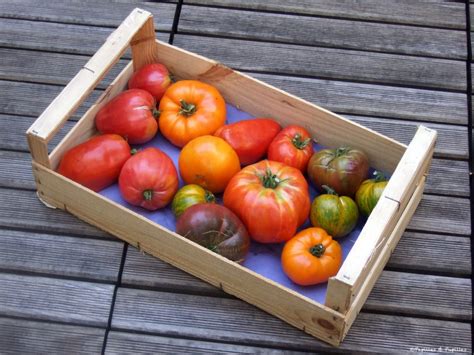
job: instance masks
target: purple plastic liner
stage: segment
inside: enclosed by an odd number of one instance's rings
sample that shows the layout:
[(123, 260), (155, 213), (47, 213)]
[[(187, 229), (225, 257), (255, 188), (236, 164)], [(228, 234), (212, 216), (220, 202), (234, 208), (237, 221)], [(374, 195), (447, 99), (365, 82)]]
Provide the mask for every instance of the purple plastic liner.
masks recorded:
[[(317, 302), (324, 304), (327, 287), (327, 283), (311, 286), (302, 287), (293, 283), (284, 273), (281, 266), (280, 257), (283, 244), (262, 244), (252, 241), (250, 251), (243, 265), (253, 271), (303, 295)], [(122, 199), (117, 183), (99, 192), (100, 194), (126, 207), (174, 232), (175, 230), (176, 220), (171, 210), (170, 206), (160, 210), (152, 212), (138, 207), (132, 206)], [(134, 145), (133, 148), (142, 149), (149, 147), (157, 147), (166, 153), (172, 160), (179, 173), (178, 164), (178, 160), (180, 149), (171, 144), (159, 134), (151, 141), (142, 145)], [(365, 223), (367, 219), (361, 217), (357, 226), (348, 236), (338, 239), (343, 251), (343, 259), (345, 260)], [(227, 105), (227, 123), (231, 123), (252, 118), (254, 117), (230, 105)], [(318, 194), (314, 187), (310, 183), (310, 188), (311, 202)], [(298, 229), (301, 230), (311, 226), (308, 218), (304, 225)], [(317, 144), (314, 144), (315, 151), (325, 148)], [(179, 176), (179, 187), (185, 185)], [(221, 196), (217, 196), (219, 204), (222, 202)]]

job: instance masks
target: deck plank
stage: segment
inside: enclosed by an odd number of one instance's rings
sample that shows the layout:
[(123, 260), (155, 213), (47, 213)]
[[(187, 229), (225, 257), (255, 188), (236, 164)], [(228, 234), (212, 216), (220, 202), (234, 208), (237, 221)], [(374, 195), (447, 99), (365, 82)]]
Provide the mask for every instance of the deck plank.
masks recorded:
[(55, 235), (3, 229), (0, 232), (0, 242), (2, 246), (0, 250), (0, 269), (4, 271), (17, 272), (26, 272), (40, 274), (47, 274), (77, 278), (112, 282), (117, 280), (120, 266), (123, 248), (123, 243), (115, 240), (103, 240), (87, 239), (62, 235)]
[(0, 316), (17, 317), (39, 320), (43, 320), (104, 327), (107, 323), (113, 294), (113, 285), (51, 278), (0, 273), (0, 282), (2, 286), (0, 290)]
[(82, 354), (87, 355), (100, 353), (102, 348), (105, 333), (105, 329), (34, 321), (18, 319), (11, 319), (0, 317), (0, 333), (1, 345), (0, 352), (6, 355), (29, 354), (38, 354), (39, 351), (45, 354)]
[(396, 85), (457, 90), (466, 90), (466, 70), (464, 62), (444, 59), (427, 58), (329, 48), (316, 48), (304, 46), (242, 40), (194, 36), (176, 34), (173, 44), (183, 48), (222, 62), (227, 65), (241, 70), (317, 77), (321, 79), (334, 79)]
[[(263, 346), (281, 346), (310, 351), (317, 351), (329, 347), (316, 339), (303, 333), (280, 320), (240, 300), (203, 296), (175, 294), (155, 291), (119, 288), (116, 301), (112, 325), (114, 330), (131, 330), (161, 335), (176, 335), (208, 340), (239, 342), (251, 345), (256, 344)], [(471, 347), (470, 325), (466, 323), (364, 313), (359, 315), (348, 336), (340, 349), (355, 351), (367, 350), (374, 351), (399, 351), (409, 346), (419, 346), (429, 344), (433, 346), (448, 346), (467, 348)]]
[(303, 15), (312, 15), (382, 22), (408, 24), (426, 26), (443, 27), (463, 29), (466, 27), (464, 4), (443, 0), (433, 0), (428, 2), (408, 0), (387, 1), (367, 0), (363, 2), (356, 0), (340, 0), (336, 2), (332, 0), (300, 0), (296, 1), (278, 0), (263, 1), (245, 0), (187, 0), (186, 3), (214, 6), (232, 7), (252, 10), (291, 13)]
[(199, 34), (266, 41), (339, 48), (354, 49), (366, 51), (370, 51), (455, 59), (466, 59), (467, 55), (466, 38), (466, 31), (438, 29), (349, 20), (291, 15), (206, 7), (194, 6), (185, 4), (181, 11), (178, 31), (185, 34)]

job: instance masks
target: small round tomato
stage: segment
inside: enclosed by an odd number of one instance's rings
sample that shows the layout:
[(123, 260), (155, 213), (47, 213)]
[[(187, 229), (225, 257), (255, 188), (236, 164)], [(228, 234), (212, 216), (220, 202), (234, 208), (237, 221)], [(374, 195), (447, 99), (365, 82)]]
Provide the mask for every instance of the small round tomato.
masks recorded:
[(285, 244), (281, 257), (283, 270), (290, 279), (297, 284), (303, 286), (307, 286), (327, 282), (329, 278), (336, 275), (342, 264), (342, 250), (339, 244), (321, 228), (309, 228), (301, 231), (297, 234)]
[(96, 136), (72, 148), (65, 153), (62, 158), (57, 171), (62, 175), (76, 182), (97, 192), (114, 183), (119, 176), (122, 167), (131, 156), (131, 150), (129, 145), (120, 135), (111, 134)]
[(238, 262), (242, 262), (248, 252), (250, 244), (250, 239), (247, 231), (245, 227), (235, 214), (225, 207), (217, 204), (197, 204), (187, 209), (179, 218), (176, 225), (176, 232), (184, 237), (205, 247), (231, 260)]
[(303, 128), (295, 125), (291, 125), (283, 129), (272, 141), (268, 149), (268, 159), (281, 162), (285, 164), (296, 168), (305, 173), (309, 160), (313, 153), (312, 139), (307, 131)]
[(194, 80), (182, 80), (171, 85), (166, 91), (160, 102), (159, 108), (160, 112), (159, 126), (161, 132), (170, 142), (179, 147), (182, 147), (194, 138), (205, 135), (212, 135), (217, 129), (225, 124), (226, 116), (226, 112), (225, 101), (217, 89), (212, 86), (202, 82)]
[(180, 188), (174, 197), (172, 203), (172, 210), (175, 216), (178, 217), (187, 209), (193, 205), (201, 203), (215, 203), (216, 199), (213, 193), (205, 189), (198, 185), (194, 184), (184, 185), (181, 189)]
[(381, 172), (374, 172), (375, 178), (366, 180), (363, 182), (357, 191), (355, 196), (357, 204), (360, 210), (364, 215), (369, 216), (372, 211), (380, 198), (388, 182), (385, 177)]
[(170, 86), (172, 82), (169, 71), (163, 64), (159, 63), (153, 63), (144, 66), (133, 74), (128, 83), (129, 90), (135, 88), (145, 90), (152, 94), (156, 101), (159, 102), (168, 86)]
[(142, 207), (149, 210), (155, 210), (166, 206), (172, 199), (178, 188), (178, 177), (176, 169), (171, 159), (165, 153), (158, 149), (151, 147), (137, 153), (128, 160), (123, 167), (120, 173), (119, 180), (119, 189), (124, 200), (133, 205)]
[(186, 184), (197, 184), (214, 193), (219, 193), (223, 191), (232, 177), (240, 170), (240, 164), (238, 156), (231, 146), (221, 138), (207, 135), (196, 138), (189, 142), (182, 150), (179, 157), (179, 165), (180, 175)]
[(363, 151), (346, 147), (341, 147), (336, 149), (324, 149), (313, 154), (308, 164), (308, 174), (310, 179), (319, 190), (322, 191), (322, 186), (326, 185), (331, 187), (340, 195), (353, 197), (362, 182), (367, 176), (369, 168), (368, 158)]
[(310, 219), (313, 226), (322, 228), (335, 238), (343, 237), (350, 233), (355, 227), (357, 223), (359, 215), (358, 209), (356, 203), (350, 197), (344, 196), (339, 196), (330, 188), (325, 185), (322, 187), (325, 188), (328, 193), (317, 196), (314, 200), (311, 206)]
[(96, 116), (95, 121), (97, 129), (102, 133), (111, 133), (118, 134), (125, 138), (131, 144), (139, 144), (147, 142), (153, 138), (156, 134), (158, 129), (158, 124), (156, 120), (158, 113), (156, 109), (156, 102), (152, 95), (145, 90), (137, 89), (130, 89), (119, 94), (100, 109)]
[(224, 193), (224, 205), (230, 208), (244, 223), (253, 239), (262, 243), (278, 243), (289, 240), (295, 233), (297, 228), (304, 223), (308, 216), (310, 207), (310, 201), (307, 182), (301, 172), (297, 169), (274, 161), (264, 160), (246, 167), (236, 174), (229, 183)]
[(241, 165), (247, 165), (255, 163), (264, 157), (271, 142), (281, 129), (280, 125), (272, 119), (264, 118), (258, 118), (254, 119), (241, 121), (223, 126), (216, 131), (214, 135), (222, 138), (232, 146), (238, 155)]

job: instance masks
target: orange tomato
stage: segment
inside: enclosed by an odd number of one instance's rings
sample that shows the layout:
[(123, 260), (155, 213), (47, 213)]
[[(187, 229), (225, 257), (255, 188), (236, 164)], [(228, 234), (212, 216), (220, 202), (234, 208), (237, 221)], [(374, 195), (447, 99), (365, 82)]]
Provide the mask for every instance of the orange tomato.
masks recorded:
[(159, 127), (162, 134), (172, 143), (177, 146), (182, 147), (193, 139), (200, 136), (213, 134), (217, 129), (225, 124), (226, 112), (225, 101), (217, 89), (212, 86), (202, 82), (194, 80), (183, 80), (171, 85), (166, 91), (160, 102), (159, 107), (160, 114), (159, 121)]
[(321, 228), (312, 227), (301, 231), (286, 243), (283, 249), (281, 259), (284, 272), (296, 284), (304, 286), (313, 285), (326, 282), (331, 277), (336, 275), (342, 264), (342, 250), (338, 242), (337, 242)]
[(180, 174), (186, 184), (197, 184), (214, 193), (219, 193), (223, 191), (232, 177), (240, 170), (240, 162), (237, 154), (231, 146), (225, 141), (218, 137), (206, 135), (194, 139), (184, 146), (179, 157), (179, 166)]

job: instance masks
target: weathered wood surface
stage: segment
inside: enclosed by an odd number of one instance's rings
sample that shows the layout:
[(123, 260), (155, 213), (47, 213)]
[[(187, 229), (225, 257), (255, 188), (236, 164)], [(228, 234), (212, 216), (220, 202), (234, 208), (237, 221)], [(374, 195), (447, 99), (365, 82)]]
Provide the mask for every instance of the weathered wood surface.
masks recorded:
[(362, 2), (357, 0), (344, 0), (335, 2), (331, 0), (295, 0), (291, 1), (285, 0), (256, 1), (252, 0), (186, 0), (186, 3), (240, 8), (252, 10), (258, 10), (330, 17), (393, 23), (464, 29), (466, 25), (464, 4), (447, 0), (433, 0), (428, 2), (409, 0), (388, 1), (366, 0)]
[(18, 319), (0, 318), (0, 338), (1, 340), (0, 353), (7, 355), (28, 354), (82, 354), (87, 355), (100, 353), (103, 345), (105, 329), (89, 327), (26, 320)]
[[(235, 299), (179, 294), (135, 289), (119, 288), (111, 327), (118, 330), (131, 330), (162, 335), (190, 337), (196, 339), (238, 342), (244, 342), (249, 345), (272, 346), (281, 346), (310, 351), (328, 348), (325, 344), (291, 327), (280, 320), (265, 313), (250, 305)], [(407, 351), (409, 347), (428, 343), (432, 346), (455, 346), (470, 348), (470, 324), (464, 323), (365, 313), (361, 313), (340, 349), (356, 351), (366, 351), (369, 343), (369, 351)]]
[(321, 79), (335, 79), (397, 85), (456, 90), (466, 90), (466, 71), (464, 62), (444, 59), (427, 58), (330, 48), (318, 48), (305, 46), (221, 38), (203, 37), (177, 34), (174, 39), (174, 44), (197, 53), (220, 61), (230, 66), (242, 70), (297, 75), (312, 76)]
[(2, 286), (0, 290), (0, 316), (17, 317), (71, 323), (81, 325), (106, 326), (108, 319), (113, 293), (113, 285), (94, 283), (64, 279), (56, 279), (38, 276), (31, 276), (0, 273), (0, 282)]
[(326, 18), (255, 12), (214, 8), (190, 6), (185, 4), (181, 11), (178, 31), (183, 33), (198, 34), (203, 34), (288, 43), (315, 46), (351, 49), (454, 59), (467, 59), (466, 31), (458, 31), (409, 26)]

